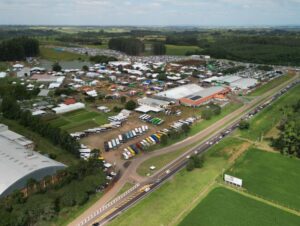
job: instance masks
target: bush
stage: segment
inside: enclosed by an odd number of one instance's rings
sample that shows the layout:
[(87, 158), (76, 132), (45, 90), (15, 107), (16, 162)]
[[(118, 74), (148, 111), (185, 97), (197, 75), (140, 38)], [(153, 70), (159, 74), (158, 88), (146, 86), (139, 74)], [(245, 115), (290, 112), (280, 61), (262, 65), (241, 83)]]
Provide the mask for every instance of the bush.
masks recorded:
[(130, 100), (125, 104), (125, 108), (128, 110), (133, 110), (137, 107), (137, 103), (135, 101), (131, 100)]
[(52, 66), (52, 70), (56, 72), (60, 72), (62, 69), (62, 68), (59, 63), (55, 62), (57, 63), (54, 63)]
[(242, 120), (239, 124), (239, 129), (242, 130), (248, 130), (250, 127), (250, 123), (248, 121)]
[(189, 160), (186, 167), (187, 171), (191, 171), (194, 170), (195, 166), (195, 162), (191, 159), (189, 159)]

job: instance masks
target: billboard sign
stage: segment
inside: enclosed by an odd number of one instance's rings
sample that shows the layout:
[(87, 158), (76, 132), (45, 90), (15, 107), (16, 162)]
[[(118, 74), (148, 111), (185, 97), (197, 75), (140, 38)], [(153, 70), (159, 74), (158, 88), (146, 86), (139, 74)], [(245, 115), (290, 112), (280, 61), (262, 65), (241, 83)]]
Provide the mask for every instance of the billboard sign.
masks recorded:
[(237, 186), (242, 187), (242, 179), (237, 178), (226, 174), (225, 173), (224, 178), (225, 182), (227, 182), (231, 184), (233, 184)]

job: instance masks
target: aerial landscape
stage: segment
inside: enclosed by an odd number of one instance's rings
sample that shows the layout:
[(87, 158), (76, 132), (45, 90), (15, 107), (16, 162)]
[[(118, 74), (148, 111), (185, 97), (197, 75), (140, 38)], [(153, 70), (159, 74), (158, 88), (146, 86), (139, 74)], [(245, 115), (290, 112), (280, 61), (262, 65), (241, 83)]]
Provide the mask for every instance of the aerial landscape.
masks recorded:
[(300, 226), (300, 0), (218, 0), (214, 1), (200, 0), (139, 0), (88, 0), (78, 1), (2, 0), (0, 7), (0, 226), (254, 226)]

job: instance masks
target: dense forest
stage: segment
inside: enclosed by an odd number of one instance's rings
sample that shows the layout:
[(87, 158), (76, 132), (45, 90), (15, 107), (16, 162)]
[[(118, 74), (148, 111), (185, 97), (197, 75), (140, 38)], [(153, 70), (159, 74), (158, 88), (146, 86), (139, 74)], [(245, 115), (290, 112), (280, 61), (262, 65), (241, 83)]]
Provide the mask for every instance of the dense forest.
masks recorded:
[(30, 38), (24, 37), (20, 37), (22, 38), (16, 38), (3, 41), (0, 44), (0, 61), (6, 61), (23, 60), (27, 57), (33, 57), (38, 56), (39, 52), (39, 44), (38, 40)]
[[(77, 46), (84, 45), (103, 45), (107, 43), (110, 49), (122, 51), (130, 55), (140, 55), (144, 53), (145, 49), (145, 45), (152, 45), (152, 54), (157, 55), (167, 54), (162, 45), (191, 46), (199, 47), (199, 50), (193, 51), (186, 51), (186, 55), (203, 54), (210, 55), (215, 58), (221, 58), (240, 61), (264, 64), (285, 65), (300, 65), (300, 30), (296, 28), (292, 29), (287, 28), (253, 29), (208, 29), (181, 27), (151, 28), (142, 28), (126, 27), (120, 28), (120, 32), (114, 32), (109, 28), (93, 28), (85, 29), (85, 27), (70, 27), (69, 29), (74, 29), (74, 33), (64, 32), (64, 29), (60, 27), (50, 27), (43, 29), (24, 27), (0, 27), (0, 52), (1, 50), (0, 60), (9, 60), (24, 59), (25, 56), (35, 56), (38, 54), (37, 41), (33, 42), (36, 39), (43, 43), (50, 44), (71, 45)], [(23, 36), (27, 36), (28, 44), (31, 40), (31, 44), (25, 45)], [(36, 46), (29, 48), (32, 50), (28, 50), (28, 46)], [(10, 38), (14, 39), (8, 40)]]
[(110, 49), (115, 50), (121, 51), (127, 54), (132, 55), (140, 55), (144, 52), (145, 48), (145, 46), (143, 42), (141, 40), (132, 38), (113, 38), (109, 41), (108, 45)]
[(290, 111), (286, 109), (282, 109), (284, 117), (283, 118), (278, 128), (280, 131), (279, 137), (275, 139), (273, 139), (273, 146), (280, 150), (283, 153), (289, 155), (295, 155), (300, 158), (300, 100), (298, 100), (297, 104), (293, 105), (291, 111)]

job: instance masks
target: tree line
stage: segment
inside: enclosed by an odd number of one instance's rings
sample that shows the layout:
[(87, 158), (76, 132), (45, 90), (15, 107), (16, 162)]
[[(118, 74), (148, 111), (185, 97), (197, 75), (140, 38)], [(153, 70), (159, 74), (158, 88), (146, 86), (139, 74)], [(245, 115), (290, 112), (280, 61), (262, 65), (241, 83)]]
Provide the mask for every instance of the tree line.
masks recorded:
[(141, 40), (133, 38), (113, 38), (109, 41), (108, 45), (110, 49), (120, 51), (125, 53), (129, 55), (141, 55), (145, 50), (145, 46), (143, 42)]
[(27, 57), (33, 57), (38, 56), (39, 52), (39, 41), (35, 39), (25, 37), (21, 37), (19, 38), (15, 38), (3, 41), (0, 44), (0, 61), (10, 61), (23, 60)]
[(300, 157), (300, 99), (296, 104), (292, 106), (292, 111), (285, 116), (282, 120), (278, 128), (280, 131), (279, 137), (274, 139), (273, 140), (272, 142), (273, 146), (281, 151), (281, 153), (289, 155), (296, 155), (299, 159)]
[(0, 87), (0, 95), (2, 98), (2, 102), (0, 106), (0, 111), (5, 118), (18, 121), (22, 126), (29, 128), (33, 131), (50, 140), (53, 144), (62, 146), (62, 148), (78, 157), (79, 157), (79, 152), (80, 144), (66, 132), (58, 128), (54, 127), (50, 124), (45, 122), (38, 116), (33, 116), (29, 110), (22, 110), (18, 101), (23, 100), (30, 99), (35, 96), (39, 93), (39, 89), (35, 89), (31, 91), (26, 90), (25, 86), (19, 85), (12, 85), (8, 84), (6, 79), (3, 80), (1, 80)]

